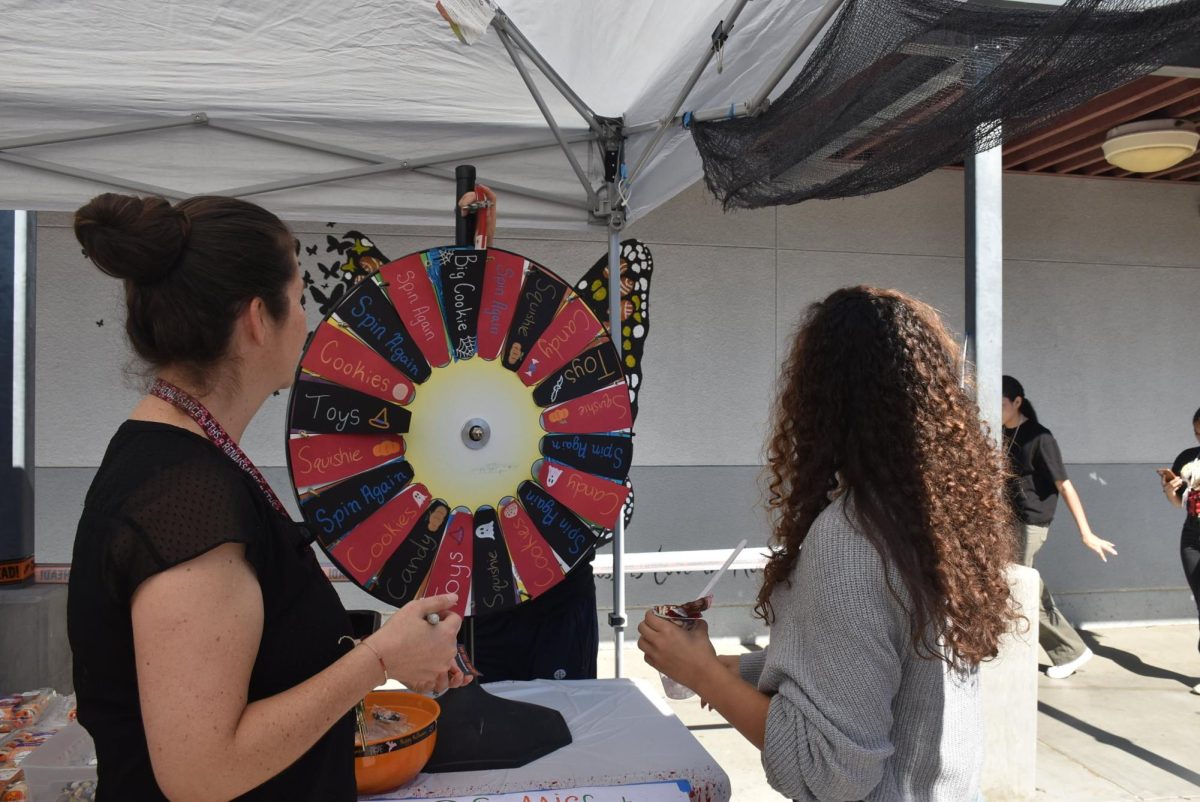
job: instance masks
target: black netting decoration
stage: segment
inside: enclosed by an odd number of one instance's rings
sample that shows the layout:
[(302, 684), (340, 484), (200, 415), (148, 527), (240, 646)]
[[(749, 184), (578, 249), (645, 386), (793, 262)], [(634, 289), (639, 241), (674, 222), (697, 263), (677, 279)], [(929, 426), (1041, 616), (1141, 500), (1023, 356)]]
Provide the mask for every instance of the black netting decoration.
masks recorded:
[(759, 117), (693, 124), (693, 136), (703, 160), (707, 185), (726, 208), (752, 208), (868, 194), (894, 188), (933, 170), (1022, 135), (1091, 98), (1158, 69), (1200, 43), (1200, 0), (1069, 0), (1060, 7), (1018, 8), (952, 0), (847, 0), (812, 55), (790, 87)]

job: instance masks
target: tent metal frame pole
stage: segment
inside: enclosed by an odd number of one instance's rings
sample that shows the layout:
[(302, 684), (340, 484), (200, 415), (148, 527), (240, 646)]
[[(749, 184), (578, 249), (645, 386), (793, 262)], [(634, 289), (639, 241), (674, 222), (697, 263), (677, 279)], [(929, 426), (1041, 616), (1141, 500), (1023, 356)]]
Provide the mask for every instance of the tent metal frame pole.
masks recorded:
[[(315, 185), (391, 172), (412, 171), (447, 163), (464, 162), (479, 158), (533, 149), (526, 147), (501, 146), (448, 154), (439, 154), (418, 159), (395, 159), (381, 160), (369, 165), (324, 173), (226, 189), (219, 193), (234, 196), (244, 196)], [(522, 193), (555, 203), (563, 203), (563, 198), (523, 188)], [(548, 142), (537, 147), (554, 147), (556, 142)], [(570, 208), (581, 208), (583, 204), (569, 203)], [(313, 150), (323, 149), (314, 143)], [(592, 138), (589, 133), (585, 140)]]
[(751, 105), (747, 103), (737, 103), (727, 107), (719, 108), (715, 107), (695, 112), (691, 116), (691, 120), (697, 122), (705, 122), (751, 116)]
[(590, 205), (594, 209), (598, 209), (598, 196), (587, 175), (567, 143), (541, 93), (524, 63), (516, 46), (501, 27), (496, 27), (497, 33), (500, 40), (547, 123), (551, 131), (585, 191)]
[[(626, 624), (625, 587), (623, 564), (625, 530), (623, 510), (619, 515), (614, 529), (613, 552), (613, 610), (609, 617), (614, 637), (614, 665), (616, 678), (621, 678), (623, 673), (623, 643)], [(621, 313), (622, 307), (620, 273), (620, 245), (619, 238), (622, 216), (619, 212), (610, 216), (608, 231), (609, 257), (608, 262), (609, 330), (610, 338), (618, 357), (618, 363), (623, 365), (622, 317)], [(610, 190), (615, 192), (615, 185), (609, 184)]]
[(650, 159), (656, 152), (667, 130), (675, 124), (684, 103), (710, 62), (720, 47), (719, 42), (723, 42), (733, 28), (737, 18), (749, 0), (736, 0), (727, 17), (723, 19), (714, 34), (707, 50), (681, 89), (671, 106), (668, 114), (661, 118), (652, 140), (640, 156), (628, 178), (628, 184), (632, 185)]
[[(519, 185), (506, 182), (489, 179), (485, 185), (494, 190), (500, 190), (508, 193), (588, 212), (592, 212), (592, 207), (586, 202), (543, 192)], [(452, 181), (456, 180), (452, 170), (431, 167), (415, 168), (414, 172), (433, 177)]]
[(208, 122), (206, 115), (201, 113), (150, 123), (137, 123), (88, 129), (82, 131), (41, 135), (0, 142), (0, 151), (9, 149), (62, 143), (159, 130), (170, 128), (204, 124)]
[(767, 106), (769, 95), (833, 17), (844, 5), (846, 0), (830, 0), (821, 9), (813, 20), (785, 57), (780, 61), (775, 70), (759, 90), (747, 104), (751, 115), (761, 114)]
[(144, 194), (159, 195), (171, 199), (181, 199), (188, 196), (188, 193), (134, 181), (116, 176), (68, 166), (11, 153), (0, 152), (0, 160), (22, 165), (43, 171), (65, 175), (115, 187), (133, 190)]
[(999, 445), (1002, 429), (1001, 413), (1003, 340), (1003, 265), (1002, 150), (997, 132), (995, 146), (968, 157), (964, 162), (965, 239), (966, 331), (975, 366), (975, 389), (977, 406), (993, 440)]
[[(255, 126), (218, 120), (208, 120), (209, 127), (242, 135), (370, 162), (377, 165), (403, 163), (422, 166), (510, 153), (554, 147), (558, 146), (558, 140), (544, 138), (490, 148), (481, 148), (440, 157), (424, 157), (420, 159), (403, 160), (375, 153), (262, 129)], [(565, 136), (569, 143), (588, 142), (597, 139), (592, 133), (577, 133)]]
[(491, 24), (497, 31), (502, 41), (507, 37), (513, 45), (526, 55), (546, 78), (582, 117), (592, 131), (598, 136), (604, 136), (603, 127), (596, 114), (587, 104), (552, 67), (529, 41), (511, 19), (502, 10), (498, 10)]
[[(5, 151), (11, 149), (56, 144), (180, 127), (200, 125), (227, 132), (329, 154), (359, 159), (370, 163), (361, 167), (227, 189), (217, 194), (243, 196), (303, 187), (396, 171), (411, 171), (453, 181), (453, 175), (437, 169), (435, 165), (561, 146), (563, 142), (574, 143), (595, 141), (597, 137), (590, 132), (569, 134), (555, 139), (532, 140), (508, 145), (406, 160), (267, 130), (254, 126), (211, 119), (202, 111), (185, 116), (160, 121), (88, 129), (70, 133), (21, 138), (0, 143), (0, 159), (41, 171), (59, 174), (146, 194), (159, 195), (172, 199), (183, 199), (191, 193)], [(578, 200), (536, 190), (516, 184), (493, 182), (492, 185), (507, 192), (589, 213), (595, 211), (595, 202)]]

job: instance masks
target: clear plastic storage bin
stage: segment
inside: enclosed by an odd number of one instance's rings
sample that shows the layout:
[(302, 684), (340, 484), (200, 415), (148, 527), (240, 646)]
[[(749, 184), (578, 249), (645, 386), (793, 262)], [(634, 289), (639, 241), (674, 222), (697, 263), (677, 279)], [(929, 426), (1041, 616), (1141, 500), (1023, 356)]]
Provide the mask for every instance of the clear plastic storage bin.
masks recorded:
[(78, 802), (94, 799), (96, 786), (96, 756), (94, 744), (89, 734), (78, 722), (71, 722), (53, 737), (29, 754), (20, 766), (25, 772), (32, 802)]

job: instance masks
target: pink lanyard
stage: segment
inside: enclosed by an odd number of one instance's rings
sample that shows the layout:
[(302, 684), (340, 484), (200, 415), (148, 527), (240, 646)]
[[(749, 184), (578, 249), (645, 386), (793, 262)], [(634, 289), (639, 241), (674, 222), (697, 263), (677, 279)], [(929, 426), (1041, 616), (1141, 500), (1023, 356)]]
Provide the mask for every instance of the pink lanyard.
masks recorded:
[(290, 516), (275, 493), (261, 473), (236, 443), (203, 405), (189, 394), (159, 377), (155, 382), (149, 393), (171, 404), (191, 417), (205, 433), (209, 440), (254, 480), (269, 502), (279, 513), (290, 521)]

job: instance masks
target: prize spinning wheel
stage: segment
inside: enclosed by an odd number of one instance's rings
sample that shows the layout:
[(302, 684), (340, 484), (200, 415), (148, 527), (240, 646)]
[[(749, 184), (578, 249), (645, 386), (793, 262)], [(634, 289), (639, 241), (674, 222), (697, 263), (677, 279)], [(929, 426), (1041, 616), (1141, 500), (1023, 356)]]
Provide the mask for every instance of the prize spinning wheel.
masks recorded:
[[(547, 592), (614, 528), (628, 499), (637, 374), (622, 363), (596, 310), (606, 305), (598, 282), (580, 281), (577, 291), (550, 270), (508, 251), (448, 247), (428, 250), (386, 264), (348, 289), (315, 330), (303, 355), (289, 405), (289, 471), (305, 520), (328, 556), (346, 576), (380, 600), (398, 606), (418, 597), (456, 591), (460, 615), (502, 611)], [(636, 307), (638, 302), (636, 278), (628, 281)]]

